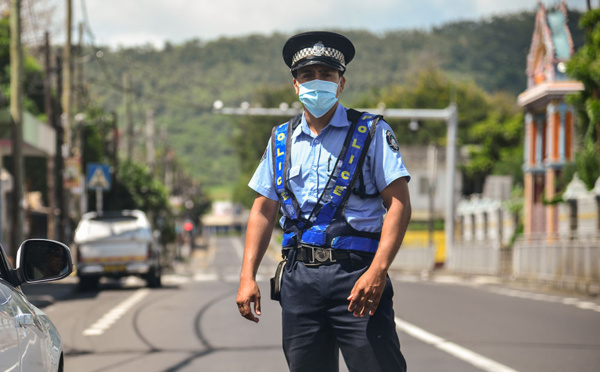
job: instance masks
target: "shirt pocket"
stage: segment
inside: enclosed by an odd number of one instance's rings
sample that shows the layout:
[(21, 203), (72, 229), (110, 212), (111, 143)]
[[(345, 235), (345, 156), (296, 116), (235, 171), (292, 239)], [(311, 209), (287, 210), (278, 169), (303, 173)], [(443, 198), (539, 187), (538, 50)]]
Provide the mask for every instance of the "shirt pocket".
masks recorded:
[(301, 175), (301, 166), (300, 164), (291, 167), (288, 172), (288, 178), (290, 187), (292, 192), (296, 195), (298, 195), (298, 191), (304, 186), (304, 182)]

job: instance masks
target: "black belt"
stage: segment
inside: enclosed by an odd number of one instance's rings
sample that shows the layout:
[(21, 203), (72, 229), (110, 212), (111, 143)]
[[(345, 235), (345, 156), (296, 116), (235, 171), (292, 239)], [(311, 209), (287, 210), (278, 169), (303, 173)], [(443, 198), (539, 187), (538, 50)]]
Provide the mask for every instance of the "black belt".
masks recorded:
[[(296, 248), (296, 254), (295, 260), (298, 261), (313, 265), (318, 265), (337, 262), (337, 261), (350, 258), (349, 251), (338, 249), (302, 245)], [(283, 256), (287, 258), (288, 254), (293, 249), (287, 249), (283, 248)]]

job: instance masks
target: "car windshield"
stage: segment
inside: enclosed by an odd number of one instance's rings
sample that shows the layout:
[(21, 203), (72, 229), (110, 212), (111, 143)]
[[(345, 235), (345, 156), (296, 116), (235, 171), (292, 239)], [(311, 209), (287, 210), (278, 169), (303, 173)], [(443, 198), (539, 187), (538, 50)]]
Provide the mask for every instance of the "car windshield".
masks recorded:
[(136, 235), (142, 237), (146, 237), (150, 232), (149, 227), (145, 221), (135, 216), (126, 216), (102, 216), (94, 217), (88, 220), (83, 220), (77, 229), (75, 239), (79, 241), (102, 238), (114, 236), (131, 235)]

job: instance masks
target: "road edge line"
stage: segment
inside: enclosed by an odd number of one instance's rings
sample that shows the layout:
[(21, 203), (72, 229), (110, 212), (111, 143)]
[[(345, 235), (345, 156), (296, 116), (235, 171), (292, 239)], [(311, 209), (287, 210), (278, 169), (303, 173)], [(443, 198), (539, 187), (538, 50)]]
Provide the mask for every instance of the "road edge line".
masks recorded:
[(446, 340), (399, 318), (395, 316), (396, 327), (400, 330), (453, 356), (479, 368), (487, 372), (518, 372), (518, 371), (474, 352), (461, 346)]

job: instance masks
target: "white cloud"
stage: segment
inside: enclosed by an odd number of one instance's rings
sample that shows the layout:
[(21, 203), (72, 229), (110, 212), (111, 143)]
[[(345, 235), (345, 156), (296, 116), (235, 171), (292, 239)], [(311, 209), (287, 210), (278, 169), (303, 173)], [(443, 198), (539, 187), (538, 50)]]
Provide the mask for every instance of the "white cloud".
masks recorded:
[[(273, 32), (292, 33), (299, 30), (314, 29), (364, 29), (376, 32), (412, 28), (424, 29), (447, 22), (468, 19), (476, 19), (497, 14), (536, 9), (538, 0), (418, 0), (306, 0), (300, 3), (287, 0), (219, 0), (209, 1), (187, 0), (146, 0), (142, 1), (122, 0), (85, 0), (90, 27), (96, 38), (95, 43), (128, 46), (150, 43), (161, 47), (166, 40), (177, 43), (194, 38), (209, 40), (222, 36), (238, 36), (252, 33), (269, 34)], [(74, 1), (74, 24), (82, 20), (81, 2)], [(568, 6), (583, 10), (585, 6), (585, 0), (568, 0)], [(555, 4), (557, 0), (543, 1), (548, 6)]]

